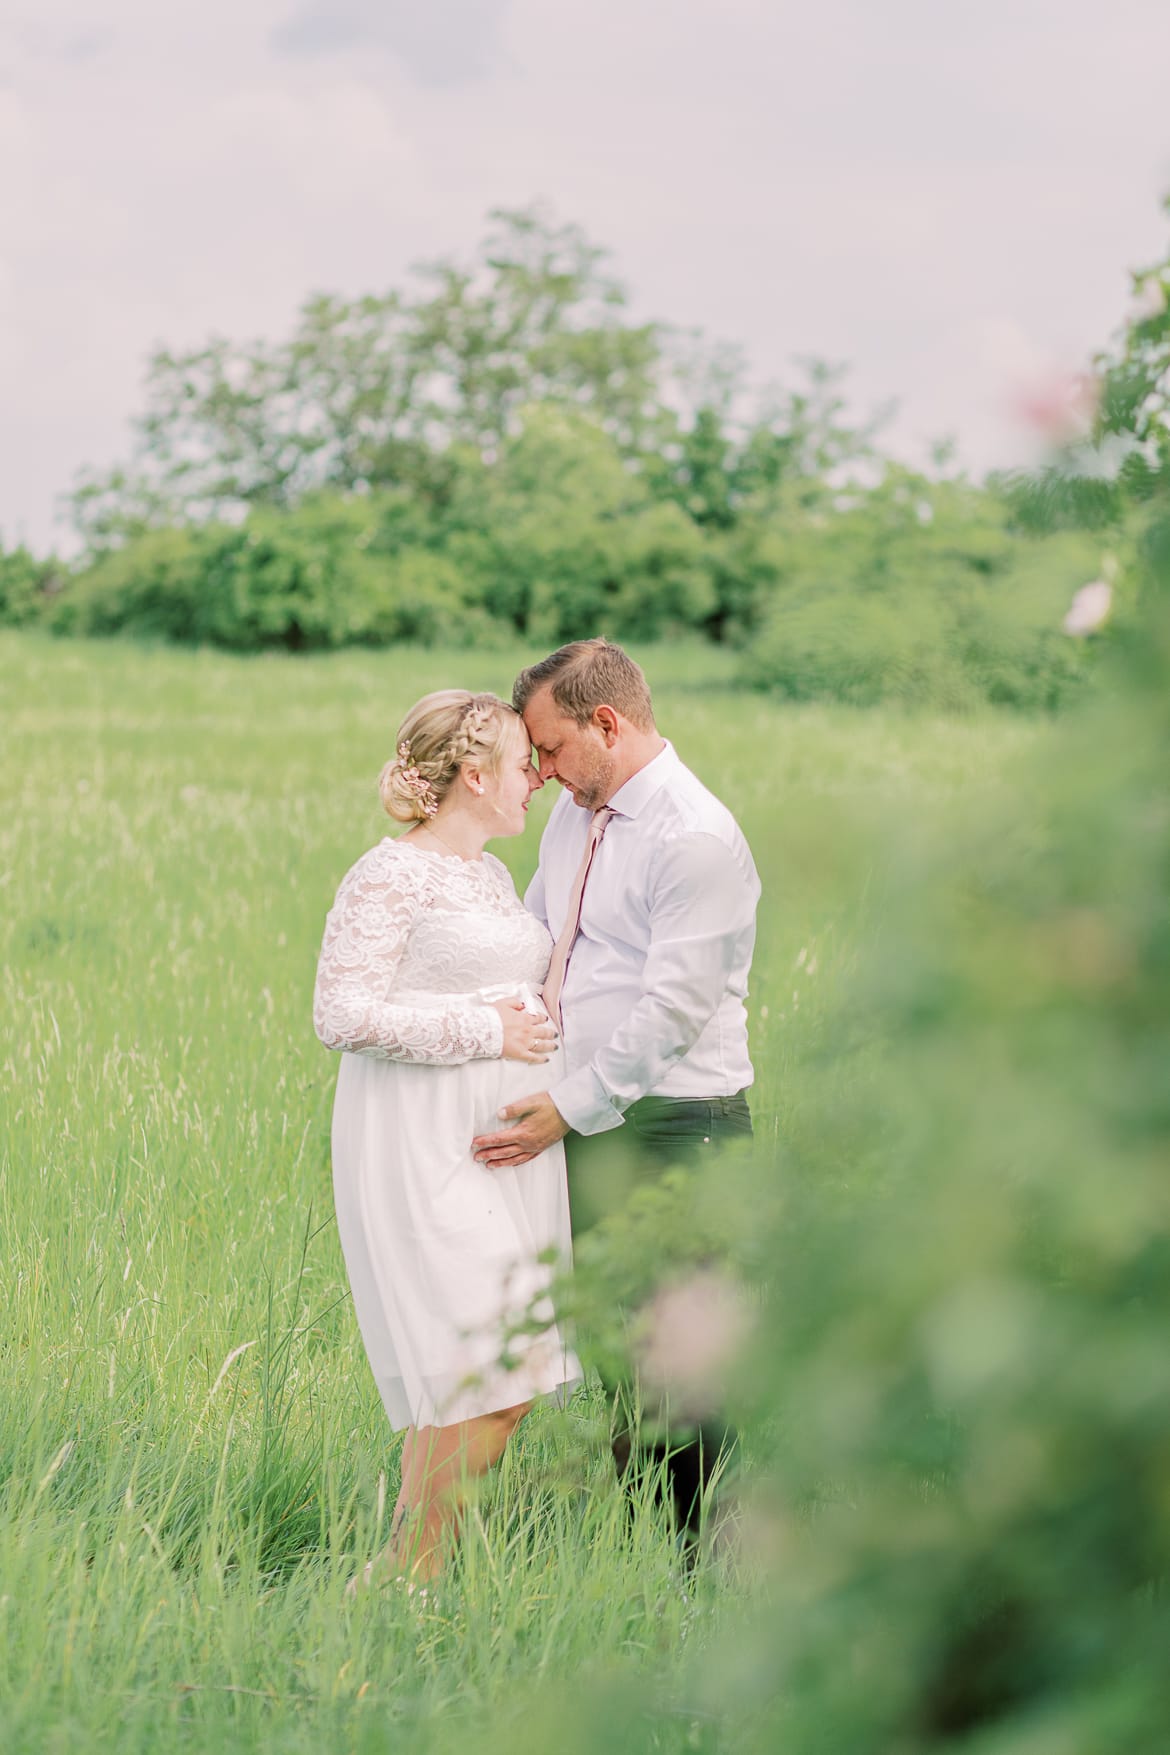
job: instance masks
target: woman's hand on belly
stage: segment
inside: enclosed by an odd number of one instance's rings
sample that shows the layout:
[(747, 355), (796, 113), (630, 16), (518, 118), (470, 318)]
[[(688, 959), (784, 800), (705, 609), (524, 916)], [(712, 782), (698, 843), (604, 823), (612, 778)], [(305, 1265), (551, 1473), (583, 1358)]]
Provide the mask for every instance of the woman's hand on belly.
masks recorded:
[(536, 1064), (546, 1063), (557, 1046), (558, 1037), (555, 1026), (547, 1013), (540, 1014), (527, 1007), (521, 997), (490, 1002), (501, 1018), (503, 1026), (502, 1058)]

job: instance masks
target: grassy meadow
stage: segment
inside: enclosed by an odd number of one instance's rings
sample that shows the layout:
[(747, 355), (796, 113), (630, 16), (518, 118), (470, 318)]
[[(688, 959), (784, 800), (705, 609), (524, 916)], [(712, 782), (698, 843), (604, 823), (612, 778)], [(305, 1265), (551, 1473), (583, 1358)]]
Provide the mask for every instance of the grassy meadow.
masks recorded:
[[(396, 1459), (351, 1314), (331, 1212), (327, 1129), (336, 1063), (314, 1040), (309, 1007), (322, 922), (341, 874), (386, 828), (374, 786), (402, 710), (424, 690), (454, 683), (503, 691), (532, 652), (400, 651), (255, 658), (0, 636), (4, 742), (0, 828), (3, 958), (0, 1237), (7, 1291), (0, 1371), (0, 1709), (7, 1751), (288, 1750), (547, 1748), (541, 1712), (570, 1676), (631, 1697), (628, 1749), (736, 1749), (744, 1725), (704, 1706), (706, 1681), (759, 1586), (735, 1565), (711, 1566), (681, 1589), (675, 1553), (650, 1513), (628, 1538), (594, 1398), (536, 1416), (475, 1511), (459, 1563), (437, 1601), (420, 1609), (392, 1595), (344, 1608), (344, 1581), (377, 1543), (396, 1489)], [(939, 809), (991, 797), (1049, 734), (1046, 722), (1008, 715), (941, 719), (774, 702), (733, 688), (731, 661), (707, 648), (646, 649), (662, 730), (736, 813), (754, 848), (765, 888), (751, 1007), (757, 1128), (784, 1179), (786, 1138), (799, 1127), (799, 1062), (826, 1028), (826, 999), (848, 971), (897, 866), (875, 850), (928, 831)], [(522, 886), (532, 870), (551, 790), (538, 800), (524, 841), (496, 844)], [(586, 1730), (564, 1721), (557, 1746), (586, 1750)]]

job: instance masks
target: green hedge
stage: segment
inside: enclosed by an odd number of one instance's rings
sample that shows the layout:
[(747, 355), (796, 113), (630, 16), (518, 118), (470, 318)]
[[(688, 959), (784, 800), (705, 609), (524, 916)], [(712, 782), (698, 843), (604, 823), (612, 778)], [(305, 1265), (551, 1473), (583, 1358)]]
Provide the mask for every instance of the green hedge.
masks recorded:
[(984, 703), (1031, 708), (1055, 708), (1080, 683), (1086, 671), (1086, 648), (1061, 632), (1061, 621), (1076, 590), (1095, 576), (1101, 561), (1100, 543), (1077, 532), (1037, 538), (1013, 535), (997, 502), (967, 489), (941, 488), (926, 497), (898, 479), (857, 506), (808, 520), (793, 534), (779, 580), (742, 666), (745, 681), (795, 699), (831, 699), (863, 705), (893, 700), (954, 710)]
[(6, 553), (0, 548), (0, 626), (23, 627), (43, 624), (47, 618), (53, 598), (63, 589), (67, 581), (65, 569), (57, 561), (37, 559), (22, 545)]
[(447, 456), (442, 488), (426, 499), (408, 488), (313, 496), (289, 510), (258, 506), (242, 521), (150, 530), (97, 557), (70, 578), (18, 552), (0, 560), (0, 622), (43, 625), (60, 634), (138, 636), (245, 651), (330, 649), (353, 644), (484, 644), (520, 636), (542, 646), (593, 633), (639, 641), (697, 631), (743, 649), (742, 680), (796, 699), (829, 699), (862, 704), (892, 700), (953, 710), (983, 703), (1040, 709), (1059, 705), (1086, 673), (1086, 647), (1059, 631), (1071, 597), (1101, 566), (1098, 541), (1072, 532), (1033, 537), (1013, 532), (1007, 503), (988, 491), (927, 481), (891, 467), (872, 491), (835, 494), (822, 484), (761, 492), (740, 507), (731, 526), (698, 523), (673, 497), (655, 497), (649, 472), (635, 470), (598, 426), (560, 407), (532, 407), (497, 458), (456, 450)]
[(95, 561), (47, 611), (47, 624), (59, 633), (97, 635), (125, 632), (183, 643), (203, 643), (241, 651), (275, 648), (317, 650), (362, 643), (384, 645), (407, 641), (455, 643), (471, 636), (478, 618), (469, 616), (452, 563), (425, 550), (387, 556), (370, 553), (377, 518), (363, 501), (333, 498), (308, 504), (289, 514), (260, 510), (239, 526), (211, 525), (153, 532)]

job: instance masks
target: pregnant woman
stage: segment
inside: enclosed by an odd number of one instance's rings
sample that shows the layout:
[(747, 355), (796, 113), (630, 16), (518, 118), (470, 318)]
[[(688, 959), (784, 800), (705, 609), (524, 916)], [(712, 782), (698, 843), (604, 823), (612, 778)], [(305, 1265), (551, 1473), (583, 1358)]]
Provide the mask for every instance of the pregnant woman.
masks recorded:
[(534, 1063), (558, 1073), (561, 1049), (538, 993), (552, 953), (547, 929), (524, 910), (504, 865), (483, 849), (489, 838), (521, 834), (531, 792), (539, 785), (523, 720), (496, 696), (449, 690), (427, 695), (410, 710), (399, 731), (397, 758), (382, 771), (381, 795), (389, 815), (414, 826), (368, 851), (343, 879), (326, 925), (316, 984), (313, 1022), (323, 1044), (342, 1053), (332, 1125), (333, 1180), (339, 1231), (363, 1342), (392, 1426), (405, 1431), (401, 1487), (388, 1545), (361, 1576), (425, 1580), (439, 1573), (447, 1539), (459, 1531), (462, 1483), (496, 1461), (533, 1401), (580, 1376), (547, 1306), (550, 1249), (569, 1257), (569, 1216), (562, 1146), (558, 1143), (519, 1169), (488, 1170), (471, 1156), (472, 1138), (496, 1127), (499, 1108), (531, 1090)]

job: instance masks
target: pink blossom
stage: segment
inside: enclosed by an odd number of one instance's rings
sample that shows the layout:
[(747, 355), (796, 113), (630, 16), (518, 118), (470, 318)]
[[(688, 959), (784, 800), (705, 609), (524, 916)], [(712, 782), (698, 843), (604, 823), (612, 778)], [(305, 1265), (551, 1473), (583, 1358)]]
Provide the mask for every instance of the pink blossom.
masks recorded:
[(726, 1272), (704, 1267), (684, 1281), (661, 1288), (642, 1311), (634, 1336), (634, 1352), (645, 1391), (669, 1398), (672, 1409), (698, 1419), (719, 1410), (725, 1400), (727, 1377), (753, 1325), (742, 1288)]
[(1013, 401), (1018, 418), (1052, 444), (1064, 444), (1088, 436), (1098, 405), (1101, 388), (1093, 374), (1052, 368), (1032, 377), (1018, 386)]
[(1099, 630), (1107, 620), (1112, 606), (1113, 593), (1110, 584), (1104, 580), (1096, 580), (1081, 587), (1075, 594), (1062, 623), (1062, 628), (1065, 633), (1075, 637), (1084, 637)]

